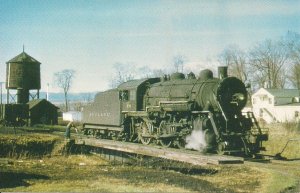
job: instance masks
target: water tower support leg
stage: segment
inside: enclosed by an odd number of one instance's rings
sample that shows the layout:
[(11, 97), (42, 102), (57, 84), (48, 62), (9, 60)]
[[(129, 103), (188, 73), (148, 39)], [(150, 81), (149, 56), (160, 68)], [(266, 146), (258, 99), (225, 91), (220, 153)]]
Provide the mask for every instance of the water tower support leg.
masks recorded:
[(7, 102), (5, 103), (9, 104), (9, 97), (10, 95), (8, 87), (7, 90)]

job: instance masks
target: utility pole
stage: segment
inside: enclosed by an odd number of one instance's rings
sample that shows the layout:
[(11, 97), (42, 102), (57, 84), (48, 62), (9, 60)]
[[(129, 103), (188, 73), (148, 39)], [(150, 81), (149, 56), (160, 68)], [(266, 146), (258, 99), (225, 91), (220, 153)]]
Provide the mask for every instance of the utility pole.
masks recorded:
[(47, 83), (47, 87), (46, 100), (49, 101), (49, 83)]
[[(1, 104), (0, 109), (0, 114), (1, 112), (0, 116), (4, 116), (3, 115), (3, 101), (2, 94), (3, 94), (2, 90), (3, 92), (2, 88), (2, 84), (6, 82), (0, 82), (0, 95), (1, 93), (0, 102), (0, 106)], [(0, 118), (1, 120), (1, 117)]]
[(5, 82), (0, 82), (0, 91), (1, 95), (0, 99), (1, 99), (0, 103), (2, 106), (3, 102), (3, 98), (2, 97), (3, 93), (2, 86)]

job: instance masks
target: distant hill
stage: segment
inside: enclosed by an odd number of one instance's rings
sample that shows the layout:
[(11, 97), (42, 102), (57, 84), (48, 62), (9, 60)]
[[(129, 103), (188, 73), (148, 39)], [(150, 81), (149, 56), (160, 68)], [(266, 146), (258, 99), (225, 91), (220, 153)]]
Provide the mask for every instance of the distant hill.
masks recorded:
[[(68, 96), (68, 100), (71, 102), (88, 102), (93, 101), (95, 96), (98, 92), (85, 92), (83, 93), (69, 93)], [(64, 101), (64, 93), (49, 93), (49, 101), (53, 103), (63, 103)], [(46, 98), (46, 92), (40, 92), (40, 97), (41, 99)], [(6, 94), (4, 94), (3, 93), (2, 98), (3, 103), (6, 103)]]
[[(93, 101), (95, 96), (97, 92), (86, 92), (84, 93), (69, 93), (68, 96), (68, 100), (71, 102), (84, 102)], [(64, 93), (49, 93), (49, 101), (56, 103), (64, 102)], [(46, 92), (41, 92), (40, 94), (40, 98), (46, 98)]]

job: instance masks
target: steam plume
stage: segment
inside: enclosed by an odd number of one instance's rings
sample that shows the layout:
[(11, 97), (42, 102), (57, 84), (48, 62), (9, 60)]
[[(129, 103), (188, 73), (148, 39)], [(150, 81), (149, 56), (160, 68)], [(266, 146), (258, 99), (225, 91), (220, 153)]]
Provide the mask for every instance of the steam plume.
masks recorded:
[(193, 130), (191, 134), (186, 137), (186, 144), (185, 148), (189, 149), (193, 149), (199, 151), (203, 151), (206, 146), (206, 144), (204, 134), (202, 130)]

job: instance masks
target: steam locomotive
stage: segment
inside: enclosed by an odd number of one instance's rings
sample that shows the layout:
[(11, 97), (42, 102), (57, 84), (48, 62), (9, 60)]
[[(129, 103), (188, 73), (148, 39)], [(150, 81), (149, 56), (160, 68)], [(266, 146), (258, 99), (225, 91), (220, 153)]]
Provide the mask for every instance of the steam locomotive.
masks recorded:
[(205, 151), (221, 154), (235, 154), (254, 155), (263, 149), (262, 142), (268, 140), (268, 135), (258, 125), (251, 111), (243, 115), (242, 110), (245, 106), (247, 102), (247, 91), (243, 82), (236, 78), (227, 76), (227, 67), (218, 67), (219, 77), (215, 79), (211, 70), (206, 69), (201, 71), (198, 79), (192, 72), (186, 77), (181, 73), (175, 73), (170, 76), (165, 76), (162, 78), (149, 78), (137, 80), (133, 80), (123, 83), (116, 88), (103, 92), (97, 94), (93, 103), (85, 108), (83, 112), (83, 130), (86, 135), (92, 135), (98, 138), (113, 139), (134, 142), (140, 142), (146, 145), (154, 142), (166, 147), (175, 146), (179, 148), (184, 148), (186, 144), (186, 137), (190, 135), (194, 131), (202, 131), (206, 144)]

